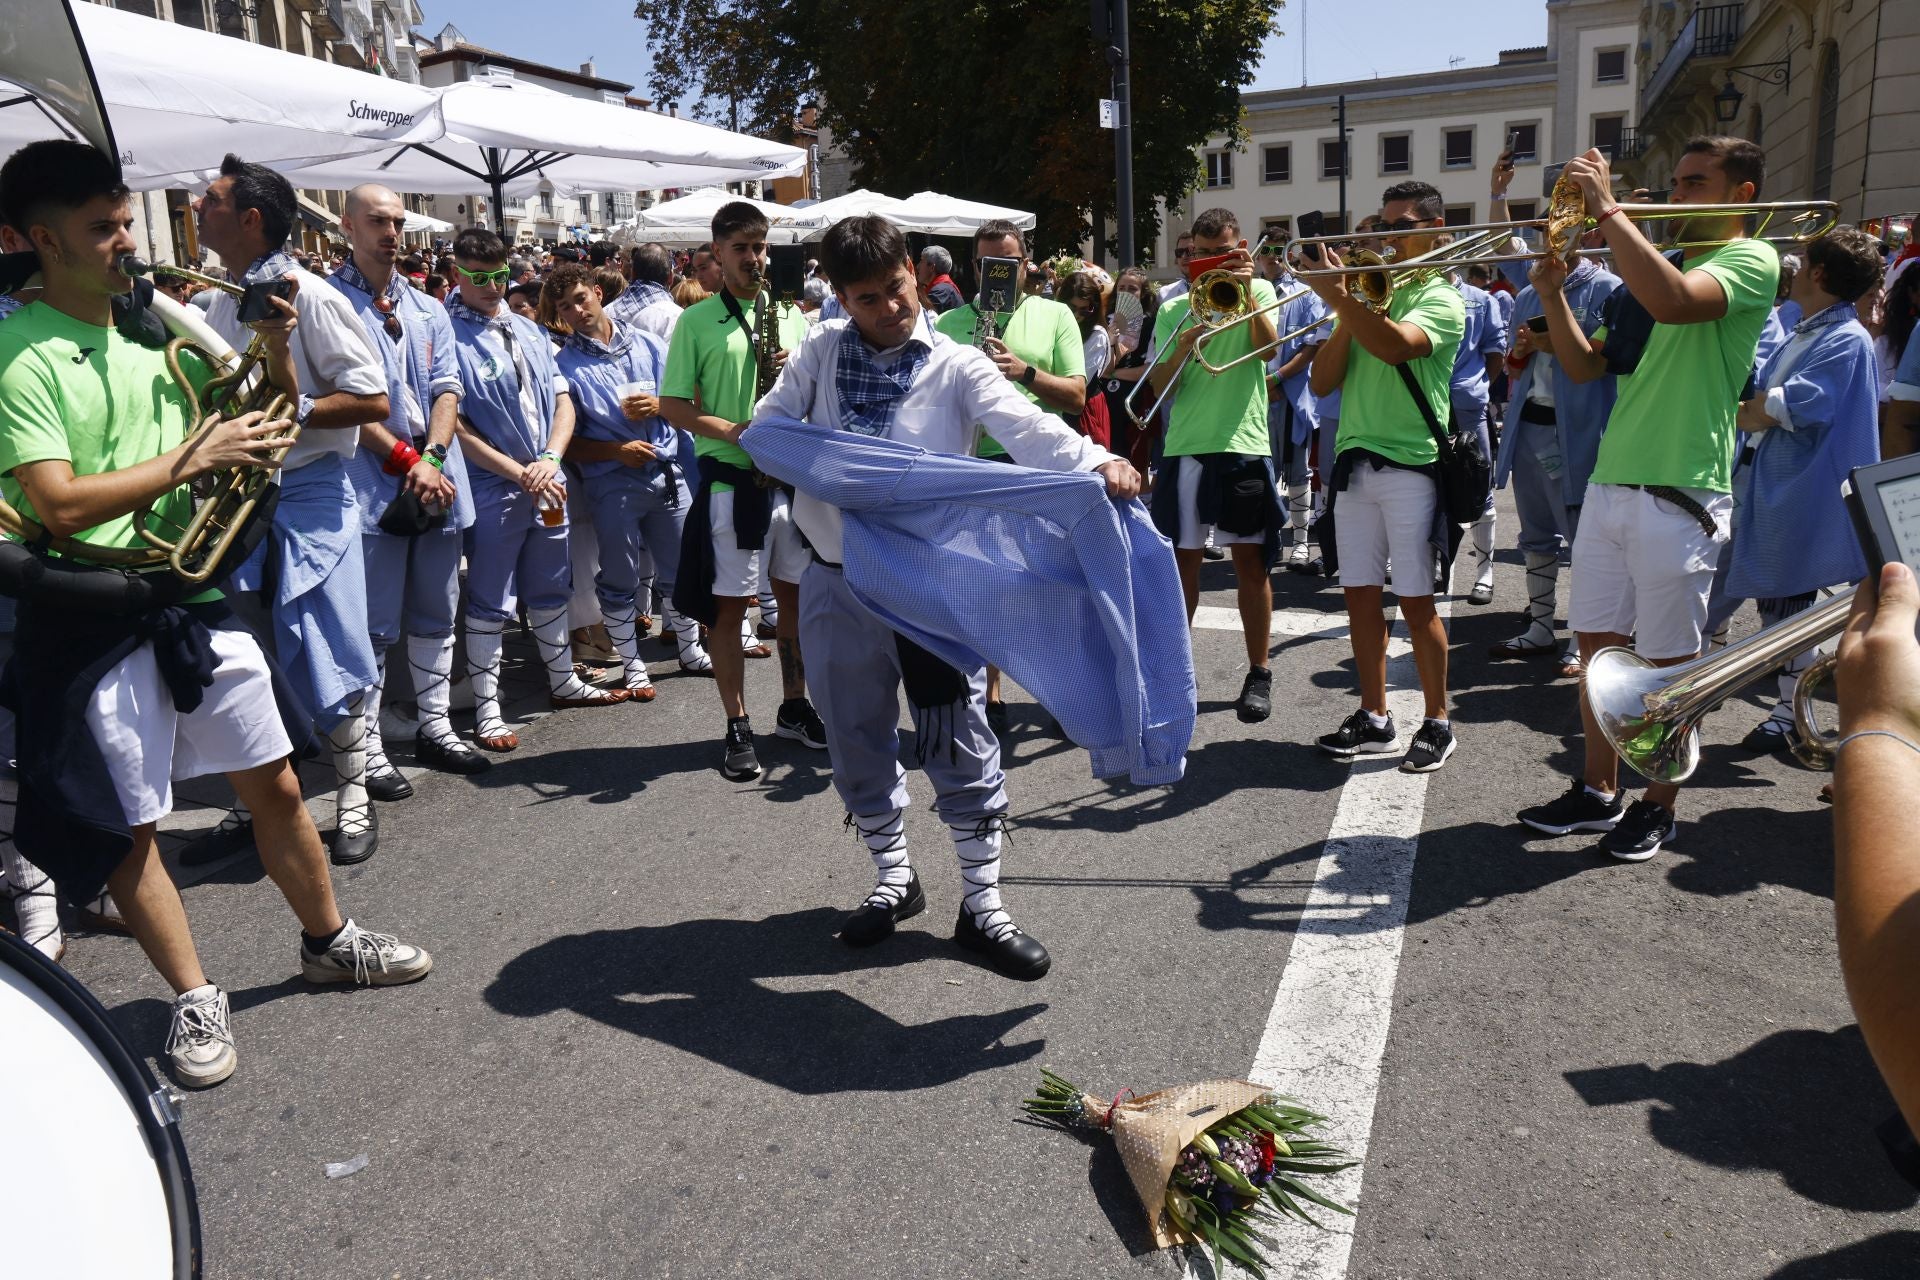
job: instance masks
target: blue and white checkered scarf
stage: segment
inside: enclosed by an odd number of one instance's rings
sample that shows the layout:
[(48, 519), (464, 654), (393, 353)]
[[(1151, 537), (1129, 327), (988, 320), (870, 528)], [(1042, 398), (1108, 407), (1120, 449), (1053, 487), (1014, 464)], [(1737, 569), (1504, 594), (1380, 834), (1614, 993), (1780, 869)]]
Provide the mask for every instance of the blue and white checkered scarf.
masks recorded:
[(887, 368), (879, 367), (856, 325), (849, 323), (843, 332), (836, 372), (836, 386), (843, 410), (843, 428), (862, 435), (888, 437), (898, 403), (909, 392), (914, 378), (930, 357), (930, 345), (919, 333), (907, 341), (907, 351)]

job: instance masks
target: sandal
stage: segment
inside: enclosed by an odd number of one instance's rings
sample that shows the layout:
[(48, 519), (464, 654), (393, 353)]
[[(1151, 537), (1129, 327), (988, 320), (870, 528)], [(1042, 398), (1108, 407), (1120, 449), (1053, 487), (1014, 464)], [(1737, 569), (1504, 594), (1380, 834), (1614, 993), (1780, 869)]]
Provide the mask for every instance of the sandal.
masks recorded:
[(1560, 644), (1552, 641), (1542, 644), (1528, 642), (1524, 635), (1490, 644), (1487, 651), (1489, 657), (1495, 659), (1524, 659), (1560, 653)]

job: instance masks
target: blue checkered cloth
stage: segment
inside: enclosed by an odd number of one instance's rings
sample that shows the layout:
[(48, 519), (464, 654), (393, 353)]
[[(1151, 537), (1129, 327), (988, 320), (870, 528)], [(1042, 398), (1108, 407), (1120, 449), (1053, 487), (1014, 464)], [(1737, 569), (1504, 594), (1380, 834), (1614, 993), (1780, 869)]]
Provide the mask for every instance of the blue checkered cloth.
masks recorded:
[(1140, 502), (1114, 503), (1093, 473), (1047, 471), (928, 452), (915, 446), (782, 419), (765, 419), (749, 428), (740, 441), (760, 469), (845, 512), (842, 564), (854, 596), (891, 627), (965, 672), (990, 662), (1010, 675), (1054, 715), (1066, 735), (1089, 751), (1095, 778), (1129, 775), (1137, 785), (1165, 785), (1180, 780), (1196, 717), (1196, 688), (1183, 598), (1170, 544), (1157, 532)]
[(847, 430), (869, 438), (889, 435), (899, 401), (909, 393), (914, 377), (926, 363), (931, 349), (919, 332), (906, 343), (907, 350), (883, 369), (875, 360), (857, 325), (849, 325), (843, 331), (840, 356), (836, 363), (836, 386), (843, 408), (843, 424)]

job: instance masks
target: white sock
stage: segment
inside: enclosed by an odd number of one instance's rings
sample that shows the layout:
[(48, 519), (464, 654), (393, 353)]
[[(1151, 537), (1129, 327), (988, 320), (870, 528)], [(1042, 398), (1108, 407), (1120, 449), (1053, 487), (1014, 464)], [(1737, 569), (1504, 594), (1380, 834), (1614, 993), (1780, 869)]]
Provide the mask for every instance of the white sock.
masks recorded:
[(1493, 559), (1496, 512), (1489, 508), (1471, 527), (1473, 553), (1479, 561), (1479, 567), (1475, 582), (1476, 586), (1491, 586), (1493, 581)]
[(896, 906), (906, 897), (912, 874), (903, 827), (903, 810), (896, 809), (869, 818), (847, 814), (846, 824), (858, 831), (875, 865), (877, 883), (862, 904), (888, 908)]
[(1391, 725), (1391, 716), (1387, 714), (1379, 714), (1367, 711), (1368, 718), (1373, 727), (1377, 729), (1385, 729)]
[(380, 726), (380, 717), (383, 698), (387, 657), (387, 651), (383, 650), (376, 654), (376, 682), (362, 697), (363, 740), (366, 753), (366, 771), (368, 776), (380, 776), (397, 772), (385, 755)]
[(759, 644), (751, 616), (743, 616), (741, 627), (741, 643), (743, 651), (752, 650)]
[(410, 636), (406, 639), (408, 659), (415, 688), (417, 704), (420, 714), (420, 734), (438, 743), (458, 742), (449, 717), (454, 640), (451, 635), (441, 638)]
[(699, 626), (696, 621), (673, 610), (669, 604), (662, 607), (663, 625), (674, 634), (680, 664), (691, 671), (700, 672), (710, 670), (712, 666), (711, 657), (699, 641)]
[[(20, 937), (51, 960), (58, 955), (64, 943), (55, 888), (49, 876), (19, 853), (9, 837), (0, 840), (0, 891), (11, 900), (19, 926)], [(5, 787), (10, 803), (15, 787), (10, 781)]]
[(504, 641), (504, 620), (477, 617), (470, 613), (466, 619), (466, 657), (467, 673), (475, 698), (476, 735), (485, 738), (504, 738), (510, 731), (504, 720), (499, 700), (499, 689)]
[(1556, 602), (1557, 580), (1560, 566), (1557, 554), (1528, 551), (1524, 553), (1528, 599), (1527, 608), (1528, 628), (1519, 639), (1524, 644), (1541, 647), (1551, 645), (1555, 638), (1553, 623)]
[(770, 588), (759, 592), (758, 603), (761, 623), (769, 627), (778, 627), (779, 608), (777, 598)]
[(978, 929), (992, 941), (1000, 941), (1018, 931), (1003, 906), (998, 887), (1005, 815), (993, 814), (969, 826), (949, 826), (966, 890), (962, 903)]
[(625, 687), (631, 691), (651, 687), (651, 681), (644, 659), (639, 655), (635, 609), (631, 604), (612, 606), (603, 604), (603, 617), (613, 646), (622, 659)]
[(366, 788), (368, 760), (364, 707), (365, 693), (348, 703), (347, 715), (328, 735), (337, 780), (336, 801), (337, 820), (345, 835), (357, 835), (369, 823), (370, 801)]
[[(552, 697), (577, 698), (588, 696), (593, 692), (574, 672), (567, 632), (567, 609), (563, 606), (547, 610), (529, 611), (528, 622), (547, 674)], [(629, 645), (633, 642), (633, 621), (630, 613), (627, 619), (627, 633)]]
[(1310, 481), (1290, 486), (1288, 500), (1294, 547), (1305, 548), (1310, 540), (1312, 496)]
[(1610, 803), (1618, 792), (1604, 791), (1595, 788), (1589, 784), (1585, 784), (1584, 789), (1590, 795)]

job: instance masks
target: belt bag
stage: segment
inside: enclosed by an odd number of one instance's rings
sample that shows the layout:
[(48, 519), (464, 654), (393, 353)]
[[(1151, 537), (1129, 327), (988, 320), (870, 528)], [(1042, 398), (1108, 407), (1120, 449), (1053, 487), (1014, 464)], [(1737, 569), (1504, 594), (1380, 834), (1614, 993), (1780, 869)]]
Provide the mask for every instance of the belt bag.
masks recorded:
[(1438, 452), (1435, 472), (1440, 499), (1452, 523), (1465, 523), (1478, 518), (1484, 510), (1492, 489), (1490, 460), (1479, 451), (1477, 434), (1463, 432), (1450, 434), (1442, 430), (1408, 366), (1403, 363), (1395, 367), (1436, 443)]

